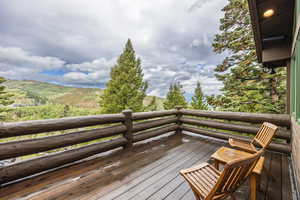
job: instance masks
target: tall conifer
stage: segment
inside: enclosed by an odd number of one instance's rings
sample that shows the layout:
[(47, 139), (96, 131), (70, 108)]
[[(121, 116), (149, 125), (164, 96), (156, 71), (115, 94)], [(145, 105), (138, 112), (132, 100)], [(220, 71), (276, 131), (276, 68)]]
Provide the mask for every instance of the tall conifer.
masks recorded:
[(195, 88), (194, 95), (192, 98), (191, 105), (193, 109), (206, 110), (207, 110), (207, 104), (206, 104), (204, 96), (202, 90), (200, 82), (197, 82), (197, 87)]
[(220, 19), (220, 29), (221, 33), (216, 35), (213, 43), (214, 51), (218, 53), (225, 53), (229, 56), (224, 59), (222, 63), (217, 66), (215, 70), (217, 72), (216, 77), (223, 82), (222, 95), (207, 97), (209, 104), (218, 109), (231, 111), (250, 112), (258, 112), (281, 113), (285, 111), (285, 80), (286, 72), (284, 68), (271, 69), (269, 68), (263, 68), (257, 61), (250, 16), (249, 13), (247, 0), (229, 0), (227, 5), (222, 10), (224, 13), (224, 17)]
[(169, 109), (173, 109), (177, 106), (181, 106), (185, 108), (187, 107), (187, 103), (185, 98), (183, 94), (185, 94), (184, 93), (182, 89), (182, 85), (178, 82), (175, 83), (170, 85), (166, 100), (164, 103), (164, 109), (169, 110)]
[(150, 105), (148, 105), (146, 110), (149, 111), (156, 111), (158, 109), (157, 100), (155, 96), (153, 96), (149, 104)]
[(118, 113), (126, 109), (131, 109), (135, 112), (142, 111), (143, 109), (143, 101), (146, 95), (146, 91), (149, 84), (143, 80), (143, 73), (141, 64), (141, 60), (135, 56), (135, 52), (131, 42), (129, 38), (122, 53), (117, 61), (117, 64), (111, 69), (110, 76), (111, 78), (108, 82), (104, 91), (104, 94), (100, 97), (100, 101), (101, 111), (104, 113)]
[(13, 103), (13, 100), (11, 100), (11, 97), (14, 96), (6, 91), (5, 90), (5, 86), (1, 85), (3, 83), (7, 80), (6, 79), (2, 77), (0, 77), (0, 116), (0, 120), (4, 120), (5, 118), (7, 113), (10, 109), (5, 106), (7, 106)]

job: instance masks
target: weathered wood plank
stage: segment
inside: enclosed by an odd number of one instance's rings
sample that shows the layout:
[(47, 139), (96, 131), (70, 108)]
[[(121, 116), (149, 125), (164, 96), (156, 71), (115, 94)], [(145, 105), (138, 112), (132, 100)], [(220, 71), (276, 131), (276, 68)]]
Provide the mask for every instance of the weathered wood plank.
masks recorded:
[[(207, 120), (191, 118), (184, 117), (180, 119), (182, 123), (200, 126), (205, 126), (213, 128), (226, 130), (242, 132), (243, 133), (247, 133), (255, 135), (258, 132), (260, 127), (259, 127), (252, 125), (253, 126), (248, 125), (244, 125), (228, 123), (220, 122), (211, 120)], [(283, 139), (290, 140), (290, 131), (280, 129), (276, 132), (275, 137), (278, 138)]]
[(259, 123), (268, 122), (281, 126), (288, 127), (290, 127), (291, 122), (290, 117), (288, 114), (267, 114), (255, 113), (235, 112), (229, 112), (209, 111), (189, 110), (184, 109), (180, 111), (184, 115), (190, 115), (194, 116), (211, 118), (218, 119), (222, 119), (240, 121), (255, 123)]
[[(179, 174), (176, 170), (175, 173), (170, 173), (166, 176), (159, 180), (153, 185), (144, 189), (140, 194), (139, 192), (140, 195), (135, 196), (135, 198), (137, 197), (141, 197), (141, 195), (145, 197), (150, 200), (163, 199), (167, 197), (171, 192), (181, 184), (185, 181), (184, 180)], [(213, 147), (210, 151), (202, 152), (202, 154), (198, 156), (196, 156), (200, 159), (194, 163), (186, 163), (186, 164), (182, 169), (188, 168), (195, 165), (205, 162), (210, 158), (211, 153), (212, 153), (217, 150), (217, 146), (215, 144), (211, 144)]]
[(19, 179), (28, 176), (47, 170), (55, 168), (90, 156), (103, 152), (117, 148), (126, 144), (126, 140), (124, 137), (112, 140), (106, 142), (98, 143), (79, 148), (70, 150), (38, 158), (14, 164), (0, 168), (0, 184), (6, 183), (10, 181)]
[[(191, 190), (184, 180), (177, 176), (179, 168), (186, 166), (195, 165), (189, 160), (193, 157), (198, 158), (210, 148), (215, 145), (220, 146), (225, 144), (185, 135), (174, 135), (169, 138), (178, 138), (174, 144), (179, 146), (170, 150), (166, 149), (160, 152), (159, 148), (164, 148), (168, 146), (168, 140), (162, 139), (167, 143), (160, 143), (156, 140), (142, 145), (136, 145), (131, 149), (115, 151), (104, 159), (95, 158), (61, 168), (17, 183), (18, 187), (14, 187), (14, 184), (0, 188), (0, 199), (30, 199), (34, 200), (47, 199), (71, 199), (94, 200), (104, 199), (109, 195), (109, 200), (114, 199), (127, 190), (134, 191), (134, 197), (130, 193), (129, 196), (122, 195), (122, 200), (133, 199), (143, 200), (144, 199), (163, 199), (167, 200), (176, 199), (195, 199)], [(289, 177), (286, 160), (288, 157), (284, 154), (278, 154), (281, 158), (281, 172), (276, 172), (273, 167), (272, 157), (274, 153), (268, 151), (264, 154), (266, 158), (265, 167), (269, 172), (263, 171), (261, 179), (262, 192), (259, 192), (258, 199), (272, 199), (276, 200), (280, 197), (284, 198), (291, 189)], [(246, 182), (236, 193), (237, 197), (242, 199), (246, 198), (248, 191), (248, 183)], [(274, 190), (280, 190), (282, 195), (270, 194)], [(146, 146), (153, 142), (157, 142), (157, 146)], [(280, 184), (275, 180), (275, 176), (280, 176)], [(201, 162), (207, 158), (197, 161)], [(185, 159), (181, 164), (178, 163)], [(137, 194), (140, 190), (140, 196)], [(211, 155), (208, 152), (207, 156)], [(174, 168), (170, 171), (173, 166)]]
[[(116, 181), (111, 184), (106, 184), (110, 181), (103, 180), (99, 183), (97, 178), (97, 180), (91, 178), (91, 182), (92, 186), (88, 184), (85, 184), (87, 189), (77, 194), (76, 197), (80, 197), (88, 199), (99, 199), (107, 194), (111, 193), (116, 190), (125, 185), (129, 185), (134, 179), (138, 179), (146, 174), (150, 174), (156, 171), (161, 169), (161, 165), (167, 166), (173, 164), (175, 157), (179, 160), (190, 153), (192, 148), (198, 148), (200, 142), (194, 143), (196, 142), (192, 141), (191, 142), (183, 144), (175, 148), (168, 151), (156, 153), (156, 149), (169, 144), (165, 143), (164, 145), (157, 146), (151, 150), (149, 149), (145, 152), (148, 156), (141, 158), (139, 162), (129, 164), (123, 168), (118, 171), (113, 171), (111, 174)], [(144, 167), (140, 168), (141, 163), (143, 164), (144, 161), (149, 163), (149, 159), (153, 161)], [(103, 188), (99, 188), (99, 185), (101, 185), (101, 182), (105, 184)], [(172, 135), (174, 136), (169, 137), (176, 137), (176, 135)], [(138, 155), (142, 154), (139, 151)], [(110, 175), (110, 179), (112, 178)], [(153, 141), (149, 142), (152, 143)], [(88, 193), (88, 195), (85, 194)]]
[(165, 174), (173, 170), (184, 163), (189, 161), (191, 159), (196, 157), (196, 154), (198, 154), (206, 148), (206, 149), (210, 146), (207, 144), (202, 144), (204, 145), (192, 146), (189, 150), (189, 152), (188, 152), (183, 155), (179, 157), (176, 156), (175, 157), (173, 153), (174, 160), (167, 164), (160, 165), (160, 166), (151, 171), (147, 172), (133, 180), (125, 184), (117, 189), (113, 191), (101, 198), (103, 200), (122, 199), (128, 199), (129, 192), (133, 192), (132, 195), (136, 194), (137, 193), (133, 191), (139, 191), (141, 188), (143, 184), (144, 187), (146, 182), (147, 184), (151, 178), (152, 181), (151, 177), (155, 177), (157, 178), (161, 177)]
[(68, 146), (76, 144), (82, 143), (101, 138), (113, 136), (121, 133), (127, 130), (124, 125), (117, 125), (111, 127), (101, 128), (90, 130), (75, 132), (66, 134), (35, 139), (26, 140), (4, 143), (0, 144), (0, 160), (31, 154), (45, 151), (49, 150)]
[(193, 190), (189, 190), (189, 192), (188, 190), (180, 200), (195, 200), (195, 196), (193, 192), (191, 191)]
[(266, 199), (279, 200), (286, 200), (285, 197), (282, 196), (282, 192), (281, 187), (282, 187), (281, 183), (282, 177), (281, 169), (282, 171), (281, 165), (282, 161), (281, 160), (281, 155), (277, 153), (273, 153), (272, 156), (271, 164), (270, 168), (270, 172), (273, 176), (269, 181), (267, 190), (266, 195)]
[(12, 137), (17, 136), (33, 134), (38, 133), (48, 132), (62, 130), (91, 126), (104, 124), (115, 123), (124, 121), (124, 115), (120, 114), (106, 114), (104, 115), (87, 116), (77, 117), (71, 117), (58, 119), (36, 120), (32, 121), (16, 122), (4, 123), (0, 123), (0, 138)]
[[(66, 193), (71, 190), (77, 198), (78, 194), (76, 192), (81, 193), (76, 184), (84, 185), (95, 192), (94, 196), (101, 195), (102, 187), (108, 186), (108, 183), (115, 181), (114, 184), (118, 184), (115, 188), (119, 187), (119, 180), (124, 177), (133, 179), (144, 173), (144, 168), (139, 170), (141, 166), (146, 165), (146, 171), (162, 164), (173, 160), (175, 155), (179, 156), (189, 149), (185, 147), (195, 146), (195, 141), (183, 144), (180, 137), (174, 135), (169, 137), (158, 140), (152, 141), (146, 144), (136, 145), (131, 149), (125, 150), (120, 149), (109, 154), (73, 164), (38, 176), (29, 178), (20, 182), (0, 188), (0, 199), (17, 199), (22, 196), (23, 197), (30, 196), (42, 199), (48, 194), (53, 197), (60, 197), (58, 189), (62, 191), (61, 193)], [(102, 179), (102, 168), (106, 169), (105, 174), (109, 175), (110, 179)], [(138, 171), (133, 178), (132, 174), (129, 176), (128, 172), (134, 169)], [(66, 184), (64, 180), (76, 180)], [(122, 165), (115, 165), (111, 163), (119, 163), (121, 161)], [(87, 189), (82, 191), (84, 194), (88, 193)], [(113, 169), (114, 175), (110, 174)], [(169, 155), (165, 155), (167, 151)], [(60, 186), (62, 182), (64, 186)], [(120, 168), (121, 172), (117, 169)], [(114, 187), (108, 187), (111, 189)]]
[[(128, 149), (124, 152), (118, 151), (118, 154), (124, 156), (121, 163), (116, 159), (113, 163), (110, 157), (107, 160), (107, 165), (104, 165), (101, 167), (96, 168), (89, 173), (84, 174), (78, 179), (67, 184), (61, 183), (63, 184), (56, 184), (56, 186), (47, 191), (43, 192), (43, 194), (38, 194), (31, 198), (32, 200), (49, 199), (47, 198), (56, 199), (93, 199), (101, 193), (96, 190), (104, 187), (111, 183), (126, 179), (132, 171), (139, 170), (143, 165), (152, 164), (152, 162), (164, 155), (164, 152), (160, 152), (161, 146), (157, 145), (154, 150), (147, 150), (143, 147), (137, 148)], [(151, 156), (151, 153), (155, 154), (155, 156)], [(142, 153), (143, 149), (146, 150)]]
[(282, 200), (291, 200), (293, 199), (292, 194), (292, 188), (290, 178), (289, 161), (287, 157), (288, 156), (282, 155), (281, 154), (282, 158), (282, 165), (281, 163), (282, 171), (282, 198), (283, 196)]
[[(182, 159), (177, 162), (173, 165), (167, 168), (161, 168), (161, 171), (153, 176), (150, 177), (146, 179), (141, 183), (140, 183), (134, 187), (129, 189), (124, 193), (123, 194), (118, 196), (115, 200), (132, 199), (145, 199), (147, 198), (147, 194), (145, 193), (145, 189), (155, 185), (161, 180), (168, 181), (174, 177), (178, 176), (178, 171), (187, 167), (195, 164), (198, 162), (209, 153), (213, 152), (216, 148), (212, 145), (205, 144), (200, 148), (194, 151), (185, 158)], [(145, 196), (146, 198), (143, 197)]]
[(170, 193), (166, 196), (164, 200), (171, 200), (178, 199), (182, 199), (183, 196), (189, 191), (190, 191), (190, 186), (185, 181), (183, 182)]
[[(178, 159), (183, 158), (191, 152), (191, 148), (181, 148), (174, 151), (166, 152), (171, 154), (173, 158), (165, 159), (165, 157), (158, 159), (158, 162), (154, 162), (140, 169), (140, 165), (144, 162), (149, 162), (149, 159), (154, 160), (157, 155), (153, 156), (148, 155), (148, 158), (142, 159), (136, 163), (132, 163), (124, 167), (119, 170), (108, 171), (107, 174), (103, 177), (90, 176), (88, 181), (84, 181), (77, 183), (77, 187), (73, 185), (68, 188), (72, 191), (78, 187), (78, 192), (72, 192), (74, 197), (81, 199), (100, 199), (101, 196), (103, 196), (103, 191), (106, 194), (112, 193), (112, 188), (117, 189), (123, 186), (129, 186), (132, 181), (140, 180), (144, 178), (148, 174), (153, 174), (159, 170), (161, 170), (161, 165), (166, 166), (172, 165)], [(64, 199), (66, 197), (63, 190), (60, 195), (52, 195), (50, 196)], [(116, 180), (116, 186), (114, 183), (107, 185), (112, 180)], [(107, 186), (107, 188), (96, 190), (102, 186)], [(191, 147), (198, 148), (194, 143)], [(174, 155), (179, 155), (175, 160)], [(187, 145), (184, 146), (187, 147)]]
[(265, 158), (264, 167), (262, 174), (260, 178), (260, 185), (259, 183), (258, 188), (257, 199), (260, 200), (265, 200), (266, 193), (268, 189), (268, 186), (269, 182), (272, 178), (272, 174), (270, 172), (272, 160), (272, 153), (270, 151), (266, 151), (264, 155)]

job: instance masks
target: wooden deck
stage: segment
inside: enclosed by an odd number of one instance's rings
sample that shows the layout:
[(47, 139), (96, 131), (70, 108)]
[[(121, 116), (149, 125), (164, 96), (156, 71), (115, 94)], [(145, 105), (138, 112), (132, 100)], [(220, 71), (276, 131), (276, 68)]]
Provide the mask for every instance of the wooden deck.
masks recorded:
[[(157, 200), (161, 199), (170, 200), (180, 199), (185, 200), (190, 200), (195, 199), (190, 189), (178, 172), (180, 170), (200, 163), (209, 160), (211, 154), (221, 146), (227, 144), (188, 135), (180, 136), (173, 135), (168, 137), (146, 143), (136, 145), (130, 150), (117, 150), (108, 155), (104, 155), (96, 157), (59, 169), (16, 183), (0, 188), (0, 199), (33, 199), (40, 200), (44, 199), (55, 200), (65, 199), (112, 200), (127, 200), (131, 199), (140, 200), (146, 199)], [(258, 199), (287, 200), (292, 199), (292, 195), (290, 179), (288, 157), (283, 154), (266, 152), (265, 170), (263, 173), (261, 181), (261, 188)], [(248, 199), (248, 184), (247, 183), (236, 193), (237, 199)]]

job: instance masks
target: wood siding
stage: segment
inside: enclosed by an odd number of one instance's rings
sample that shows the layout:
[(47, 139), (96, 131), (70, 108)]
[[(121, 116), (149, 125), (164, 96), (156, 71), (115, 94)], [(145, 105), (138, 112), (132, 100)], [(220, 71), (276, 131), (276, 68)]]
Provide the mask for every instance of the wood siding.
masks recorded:
[(292, 157), (293, 167), (295, 174), (295, 178), (297, 183), (296, 183), (298, 190), (299, 193), (300, 189), (300, 126), (292, 116)]

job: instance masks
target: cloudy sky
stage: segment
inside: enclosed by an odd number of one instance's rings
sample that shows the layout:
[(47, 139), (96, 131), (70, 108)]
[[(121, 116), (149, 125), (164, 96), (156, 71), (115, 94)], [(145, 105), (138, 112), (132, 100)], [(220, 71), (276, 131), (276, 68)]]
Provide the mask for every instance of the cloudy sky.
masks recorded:
[(192, 93), (198, 80), (202, 83), (204, 92), (208, 95), (218, 93), (221, 83), (216, 80), (213, 73), (215, 66), (221, 61), (223, 56), (217, 55), (212, 51), (211, 44), (214, 34), (218, 32), (219, 19), (222, 15), (221, 8), (226, 4), (226, 0), (115, 0), (111, 1), (97, 0), (28, 0), (24, 1), (16, 0), (0, 0), (0, 75), (10, 79), (24, 80), (37, 80), (79, 87), (95, 87), (104, 88), (106, 83), (109, 79), (109, 73), (117, 58), (121, 53), (127, 39), (131, 38), (137, 54), (142, 60), (142, 64), (144, 71), (145, 79), (149, 81), (150, 87), (147, 92), (151, 95), (165, 96), (170, 83), (174, 81), (180, 81), (183, 85), (188, 98)]

